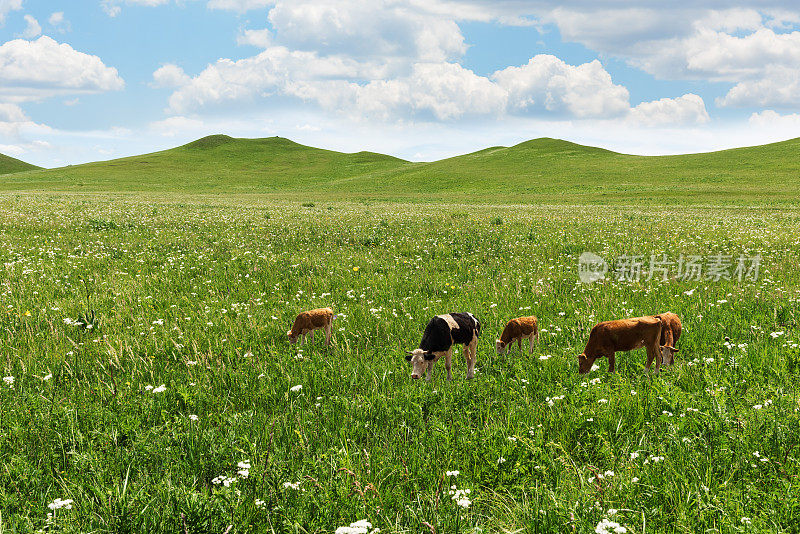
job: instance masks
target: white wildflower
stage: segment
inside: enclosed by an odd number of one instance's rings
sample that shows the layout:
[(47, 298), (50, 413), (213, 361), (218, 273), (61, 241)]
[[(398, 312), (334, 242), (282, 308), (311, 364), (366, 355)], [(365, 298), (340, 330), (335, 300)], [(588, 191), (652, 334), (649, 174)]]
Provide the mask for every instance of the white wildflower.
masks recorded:
[(598, 534), (625, 534), (628, 530), (620, 524), (605, 518), (596, 525), (595, 532)]
[(294, 392), (298, 392), (302, 389), (302, 385), (297, 385), (290, 388), (290, 391)]
[(52, 510), (65, 509), (72, 509), (72, 505), (74, 501), (71, 499), (61, 499), (57, 498), (47, 506)]

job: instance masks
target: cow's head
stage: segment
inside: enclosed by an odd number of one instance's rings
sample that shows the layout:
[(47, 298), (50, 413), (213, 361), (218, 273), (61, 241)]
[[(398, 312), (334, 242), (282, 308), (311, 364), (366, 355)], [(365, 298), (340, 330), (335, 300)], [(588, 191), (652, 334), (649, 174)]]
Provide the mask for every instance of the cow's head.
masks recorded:
[(500, 339), (496, 339), (496, 350), (498, 355), (502, 355), (505, 351), (507, 347), (507, 344), (503, 343)]
[(584, 374), (588, 373), (591, 369), (594, 363), (597, 358), (596, 356), (587, 356), (584, 352), (578, 356), (579, 370), (579, 374)]
[(289, 340), (290, 343), (292, 344), (296, 343), (299, 337), (299, 334), (293, 336), (292, 331), (293, 330), (289, 330), (288, 332), (287, 330), (287, 336)]
[(406, 360), (412, 363), (412, 370), (411, 379), (419, 379), (428, 368), (429, 362), (435, 359), (435, 355), (420, 348), (410, 351), (406, 351)]
[(673, 347), (667, 346), (660, 346), (661, 351), (662, 365), (674, 365), (674, 354), (680, 351), (678, 349)]

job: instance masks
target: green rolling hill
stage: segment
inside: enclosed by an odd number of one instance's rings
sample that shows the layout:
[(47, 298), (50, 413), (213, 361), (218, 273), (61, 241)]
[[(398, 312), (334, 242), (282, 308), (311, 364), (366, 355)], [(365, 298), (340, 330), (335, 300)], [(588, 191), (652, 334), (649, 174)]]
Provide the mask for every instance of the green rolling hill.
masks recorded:
[(0, 175), (15, 173), (31, 170), (39, 169), (39, 167), (6, 155), (0, 154)]
[(414, 163), (381, 154), (366, 152), (348, 154), (304, 146), (283, 138), (237, 139), (218, 134), (163, 152), (54, 169), (26, 171), (0, 177), (0, 190), (211, 193), (257, 194), (293, 200), (357, 199), (502, 203), (663, 204), (676, 202), (695, 204), (800, 204), (800, 138), (772, 144), (707, 153), (672, 156), (633, 156), (550, 138), (535, 139), (510, 147), (497, 147), (429, 163)]

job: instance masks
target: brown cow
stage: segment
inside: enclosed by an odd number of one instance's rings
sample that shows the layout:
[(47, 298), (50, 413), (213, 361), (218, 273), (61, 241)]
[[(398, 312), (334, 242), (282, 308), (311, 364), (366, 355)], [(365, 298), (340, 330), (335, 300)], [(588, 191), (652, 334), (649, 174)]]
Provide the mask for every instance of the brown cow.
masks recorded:
[(659, 347), (662, 325), (661, 319), (655, 316), (633, 318), (601, 322), (594, 326), (590, 333), (588, 342), (584, 351), (579, 357), (579, 373), (584, 374), (590, 370), (595, 360), (600, 357), (607, 357), (609, 363), (608, 372), (615, 372), (615, 352), (635, 350), (644, 346), (647, 351), (647, 370), (649, 370), (654, 359), (656, 360), (656, 370), (659, 371), (661, 362)]
[(295, 343), (300, 336), (302, 336), (301, 344), (304, 344), (307, 334), (310, 333), (312, 342), (314, 338), (314, 331), (318, 329), (324, 329), (325, 333), (326, 345), (330, 345), (331, 330), (332, 322), (335, 317), (331, 308), (320, 308), (301, 312), (296, 318), (291, 329), (287, 333), (290, 343)]
[(679, 317), (675, 313), (668, 312), (655, 316), (662, 320), (662, 329), (659, 343), (661, 352), (662, 365), (674, 365), (674, 354), (680, 351), (675, 346), (680, 338), (682, 330), (682, 325)]
[(539, 334), (537, 318), (533, 316), (514, 318), (508, 322), (503, 331), (500, 338), (496, 340), (496, 348), (498, 356), (503, 354), (514, 341), (517, 341), (519, 350), (522, 350), (522, 339), (525, 338), (529, 340), (529, 353), (533, 353), (533, 347), (534, 341), (539, 339)]

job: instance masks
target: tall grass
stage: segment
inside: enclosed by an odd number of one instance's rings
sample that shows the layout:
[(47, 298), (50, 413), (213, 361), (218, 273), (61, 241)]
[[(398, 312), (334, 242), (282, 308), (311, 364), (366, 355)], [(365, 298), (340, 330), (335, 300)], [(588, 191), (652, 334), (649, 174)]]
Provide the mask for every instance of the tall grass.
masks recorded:
[[(109, 196), (9, 195), (0, 198), (2, 374), (15, 380), (0, 383), (0, 530), (15, 532), (223, 532), (232, 524), (232, 532), (330, 532), (364, 518), (384, 532), (592, 532), (606, 518), (633, 532), (792, 532), (800, 518), (797, 301), (800, 288), (797, 212), (757, 210), (536, 207), (469, 208), (446, 205), (316, 203), (313, 208), (288, 203), (191, 197), (130, 199)], [(586, 249), (610, 259), (622, 253), (763, 255), (764, 268), (758, 282), (668, 281), (577, 283), (577, 257)], [(618, 374), (577, 374), (577, 360), (592, 325), (598, 321), (670, 310), (681, 316), (684, 326), (676, 366), (658, 375), (643, 375), (644, 351), (618, 354)], [(466, 381), (464, 360), (454, 357), (454, 382), (446, 383), (441, 362), (431, 383), (412, 381), (402, 350), (415, 347), (429, 317), (448, 311), (471, 311), (484, 322), (475, 380)], [(337, 310), (333, 345), (289, 346), (284, 332), (298, 311), (325, 305)], [(537, 314), (543, 338), (533, 353), (494, 354), (494, 341), (509, 317)], [(453, 500), (452, 489), (470, 489), (466, 508)], [(72, 506), (49, 511), (54, 499), (72, 499)], [(91, 329), (74, 323), (92, 311)]]

